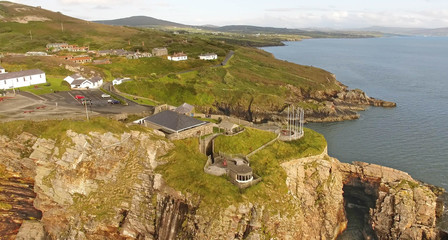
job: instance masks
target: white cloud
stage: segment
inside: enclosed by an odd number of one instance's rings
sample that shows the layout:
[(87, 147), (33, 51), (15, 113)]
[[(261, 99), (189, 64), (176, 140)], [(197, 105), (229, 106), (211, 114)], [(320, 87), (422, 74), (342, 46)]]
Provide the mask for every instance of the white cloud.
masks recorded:
[(133, 2), (131, 1), (113, 0), (60, 0), (61, 3), (66, 4), (84, 4), (86, 3), (94, 5), (95, 4), (104, 4), (121, 3), (126, 4), (126, 2)]

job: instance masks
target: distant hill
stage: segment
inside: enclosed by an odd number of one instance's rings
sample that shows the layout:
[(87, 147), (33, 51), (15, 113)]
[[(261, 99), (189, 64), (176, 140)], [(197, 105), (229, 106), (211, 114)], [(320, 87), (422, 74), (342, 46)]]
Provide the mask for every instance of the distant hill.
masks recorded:
[(112, 20), (101, 20), (93, 21), (93, 22), (105, 24), (110, 25), (123, 26), (144, 27), (189, 27), (186, 25), (177, 23), (158, 19), (150, 17), (144, 16), (133, 16), (131, 17)]
[[(56, 42), (66, 42), (70, 44), (76, 44), (80, 46), (89, 46), (91, 50), (123, 48), (130, 50), (150, 51), (153, 47), (169, 46), (174, 50), (181, 51), (184, 39), (165, 32), (149, 29), (139, 29), (127, 27), (106, 25), (78, 19), (64, 15), (59, 12), (55, 12), (36, 7), (4, 1), (0, 1), (0, 52), (13, 52), (44, 51), (47, 43)], [(218, 51), (216, 50), (207, 48), (204, 44), (204, 51)]]
[(369, 32), (359, 31), (349, 31), (327, 30), (311, 30), (297, 29), (285, 28), (265, 27), (246, 25), (227, 25), (229, 26), (217, 27), (203, 27), (206, 29), (223, 32), (241, 33), (252, 34), (262, 33), (265, 34), (290, 34), (304, 36), (314, 38), (348, 38), (371, 37), (376, 37)]
[(357, 30), (364, 31), (372, 31), (379, 32), (387, 34), (399, 35), (414, 36), (448, 36), (448, 28), (433, 28), (435, 29), (427, 28), (408, 28), (392, 27), (388, 27), (374, 26), (367, 28), (359, 29)]
[(369, 37), (376, 37), (369, 32), (347, 31), (327, 31), (311, 30), (293, 29), (285, 28), (265, 27), (246, 25), (231, 25), (219, 27), (211, 25), (195, 26), (186, 25), (172, 22), (144, 16), (135, 16), (132, 17), (113, 20), (99, 20), (93, 22), (111, 25), (115, 25), (139, 27), (183, 27), (200, 28), (205, 30), (223, 32), (250, 34), (264, 33), (265, 34), (291, 34), (304, 36), (314, 38), (346, 38)]

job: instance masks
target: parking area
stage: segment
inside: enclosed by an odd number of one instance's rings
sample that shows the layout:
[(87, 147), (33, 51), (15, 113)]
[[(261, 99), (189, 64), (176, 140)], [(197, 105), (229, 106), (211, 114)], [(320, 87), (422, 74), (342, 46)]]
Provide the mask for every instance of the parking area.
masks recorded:
[[(127, 105), (119, 104), (112, 104), (107, 101), (110, 100), (115, 100), (110, 97), (102, 97), (103, 93), (102, 91), (94, 89), (89, 90), (74, 90), (67, 92), (58, 92), (44, 95), (40, 96), (46, 100), (46, 101), (60, 106), (71, 107), (86, 108), (82, 103), (82, 99), (86, 100), (91, 104), (87, 104), (88, 110), (97, 112), (102, 113), (136, 113), (144, 111), (149, 111), (153, 110), (149, 107), (139, 105), (125, 99), (120, 99), (128, 104)], [(80, 99), (77, 99), (77, 96), (81, 96), (84, 98)]]
[[(54, 118), (58, 119), (69, 118), (78, 116), (82, 116), (86, 114), (86, 110), (94, 115), (127, 114), (151, 114), (154, 107), (142, 106), (130, 101), (126, 101), (127, 105), (119, 104), (111, 104), (107, 101), (114, 98), (102, 98), (103, 91), (97, 90), (75, 90), (67, 92), (59, 92), (48, 94), (38, 96), (27, 92), (21, 92), (18, 94), (8, 93), (9, 98), (0, 102), (0, 121), (27, 119), (47, 119)], [(83, 105), (81, 100), (76, 99), (77, 95), (83, 96), (85, 100), (89, 98), (92, 104)]]

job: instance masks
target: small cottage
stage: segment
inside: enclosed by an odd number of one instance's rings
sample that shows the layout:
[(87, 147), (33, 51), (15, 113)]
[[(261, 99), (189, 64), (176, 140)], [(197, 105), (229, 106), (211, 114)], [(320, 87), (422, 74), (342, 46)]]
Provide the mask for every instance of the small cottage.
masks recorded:
[(239, 125), (233, 123), (228, 121), (222, 121), (222, 122), (218, 124), (219, 128), (223, 129), (226, 135), (227, 134), (232, 134), (236, 133), (241, 130), (240, 129)]
[(70, 84), (71, 88), (77, 89), (78, 88), (83, 88), (81, 89), (88, 88), (98, 88), (103, 84), (103, 80), (102, 78), (97, 76), (90, 79), (88, 79), (84, 77), (78, 73), (74, 74), (63, 79), (66, 81)]
[(131, 81), (131, 79), (129, 78), (117, 78), (113, 80), (112, 83), (114, 85), (119, 85), (123, 83), (124, 82)]
[(169, 56), (168, 55), (168, 60), (173, 61), (183, 61), (188, 60), (188, 56), (182, 52), (180, 53), (174, 53), (173, 55)]
[(183, 104), (176, 108), (174, 111), (180, 114), (188, 115), (193, 116), (194, 114), (194, 106), (191, 105), (187, 103), (183, 103)]
[(199, 55), (199, 59), (202, 60), (216, 60), (218, 58), (217, 54), (213, 53), (206, 53), (208, 54), (203, 54)]

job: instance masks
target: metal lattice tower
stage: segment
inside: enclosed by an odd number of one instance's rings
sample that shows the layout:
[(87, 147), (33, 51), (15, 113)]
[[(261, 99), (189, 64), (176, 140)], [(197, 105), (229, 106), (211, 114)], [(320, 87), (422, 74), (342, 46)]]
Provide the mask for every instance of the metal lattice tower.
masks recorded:
[(304, 133), (303, 127), (304, 123), (304, 111), (302, 108), (293, 106), (288, 106), (287, 117), (287, 122), (286, 129), (283, 130), (283, 132), (286, 132), (287, 136), (283, 137), (283, 140), (291, 141), (303, 137)]

